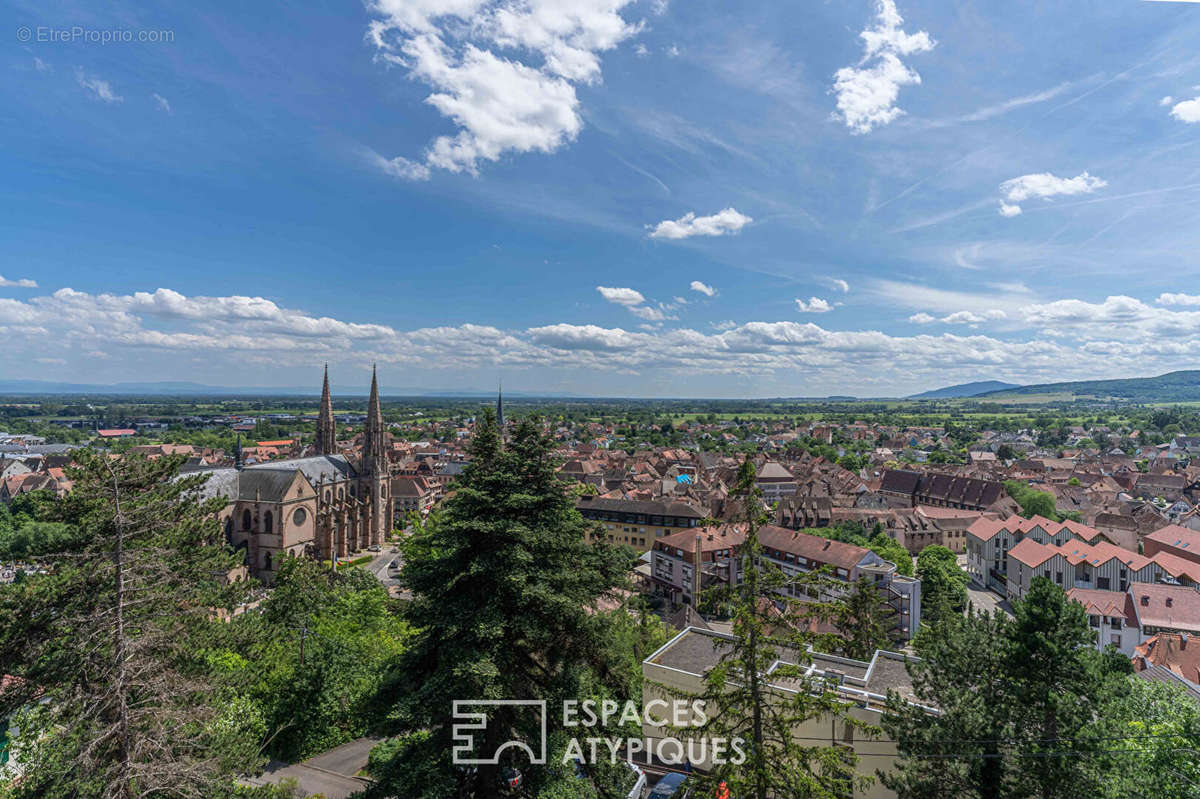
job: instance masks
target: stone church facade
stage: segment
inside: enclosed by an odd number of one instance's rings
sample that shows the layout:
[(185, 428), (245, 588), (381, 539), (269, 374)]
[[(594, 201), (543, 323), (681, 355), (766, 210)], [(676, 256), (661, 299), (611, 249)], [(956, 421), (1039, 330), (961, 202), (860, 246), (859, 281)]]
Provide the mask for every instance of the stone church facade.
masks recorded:
[(239, 447), (234, 467), (205, 470), (209, 478), (201, 492), (205, 498), (221, 496), (229, 502), (218, 515), (229, 544), (245, 550), (245, 563), (251, 574), (270, 585), (285, 556), (320, 558), (343, 557), (381, 544), (393, 524), (393, 504), (387, 454), (390, 445), (382, 417), (376, 377), (373, 373), (360, 458), (357, 464), (336, 451), (334, 418), (326, 369), (313, 455), (242, 467)]

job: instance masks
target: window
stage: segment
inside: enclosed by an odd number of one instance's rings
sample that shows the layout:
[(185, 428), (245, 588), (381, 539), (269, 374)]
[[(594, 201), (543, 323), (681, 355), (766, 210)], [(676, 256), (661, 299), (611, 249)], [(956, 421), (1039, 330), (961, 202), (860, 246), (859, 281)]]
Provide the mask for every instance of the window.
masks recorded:
[(1063, 582), (1063, 571), (1056, 571), (1056, 583), (1061, 586)]
[(270, 511), (266, 511), (263, 518), (264, 520), (264, 531), (267, 533), (273, 533), (273, 516)]
[(304, 508), (297, 508), (293, 514), (292, 520), (294, 525), (299, 526), (303, 525), (306, 520), (307, 516), (306, 512)]
[(1121, 643), (1121, 636), (1118, 634), (1111, 634), (1110, 638), (1112, 645), (1117, 646), (1115, 647), (1120, 647)]
[(242, 529), (247, 531), (251, 530), (252, 526), (252, 516), (250, 510), (244, 510), (242, 517)]
[(264, 559), (264, 569), (268, 571), (272, 569), (272, 556), (270, 553), (266, 553)]
[(1097, 589), (1102, 590), (1108, 590), (1110, 587), (1110, 577), (1097, 577)]

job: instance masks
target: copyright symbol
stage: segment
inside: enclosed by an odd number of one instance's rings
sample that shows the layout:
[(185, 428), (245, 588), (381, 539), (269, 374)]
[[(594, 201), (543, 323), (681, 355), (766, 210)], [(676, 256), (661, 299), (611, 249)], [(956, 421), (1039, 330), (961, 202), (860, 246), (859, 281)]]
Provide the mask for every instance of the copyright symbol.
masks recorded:
[(17, 40), (21, 42), (28, 42), (32, 37), (32, 32), (30, 28), (26, 26), (22, 26), (17, 29)]

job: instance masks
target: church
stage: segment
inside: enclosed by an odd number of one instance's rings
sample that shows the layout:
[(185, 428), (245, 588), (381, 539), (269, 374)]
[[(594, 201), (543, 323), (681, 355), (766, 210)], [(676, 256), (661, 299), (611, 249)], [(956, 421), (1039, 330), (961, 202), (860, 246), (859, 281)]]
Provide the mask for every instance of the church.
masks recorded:
[(218, 515), (228, 544), (245, 551), (245, 564), (252, 575), (270, 585), (285, 556), (318, 558), (343, 557), (381, 545), (394, 520), (388, 457), (390, 442), (383, 423), (376, 376), (373, 372), (359, 463), (337, 452), (328, 371), (326, 367), (313, 455), (243, 467), (239, 443), (234, 467), (203, 470), (210, 477), (201, 490), (202, 498), (223, 497), (228, 503)]

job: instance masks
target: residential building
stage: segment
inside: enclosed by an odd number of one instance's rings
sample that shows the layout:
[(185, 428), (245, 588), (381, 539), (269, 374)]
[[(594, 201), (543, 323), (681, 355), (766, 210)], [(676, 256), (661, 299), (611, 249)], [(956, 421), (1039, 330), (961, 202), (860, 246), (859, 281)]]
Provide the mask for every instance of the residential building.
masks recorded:
[(598, 535), (611, 542), (625, 544), (644, 551), (657, 540), (680, 531), (697, 527), (705, 517), (705, 513), (687, 502), (675, 501), (610, 499), (584, 495), (577, 499), (577, 508), (583, 517), (599, 523), (600, 530), (591, 534), (594, 541)]
[[(895, 564), (885, 560), (869, 549), (776, 526), (767, 525), (759, 528), (759, 540), (765, 557), (788, 576), (827, 568), (830, 576), (841, 586), (823, 599), (842, 595), (862, 577), (870, 578), (896, 614), (897, 629), (904, 639), (911, 638), (919, 628), (921, 607), (920, 580), (898, 574)], [(745, 524), (727, 524), (678, 532), (655, 542), (651, 553), (651, 580), (673, 603), (694, 604), (698, 591), (720, 584), (736, 584), (741, 581), (740, 567), (733, 550), (745, 540)], [(792, 596), (803, 596), (794, 590)]]

